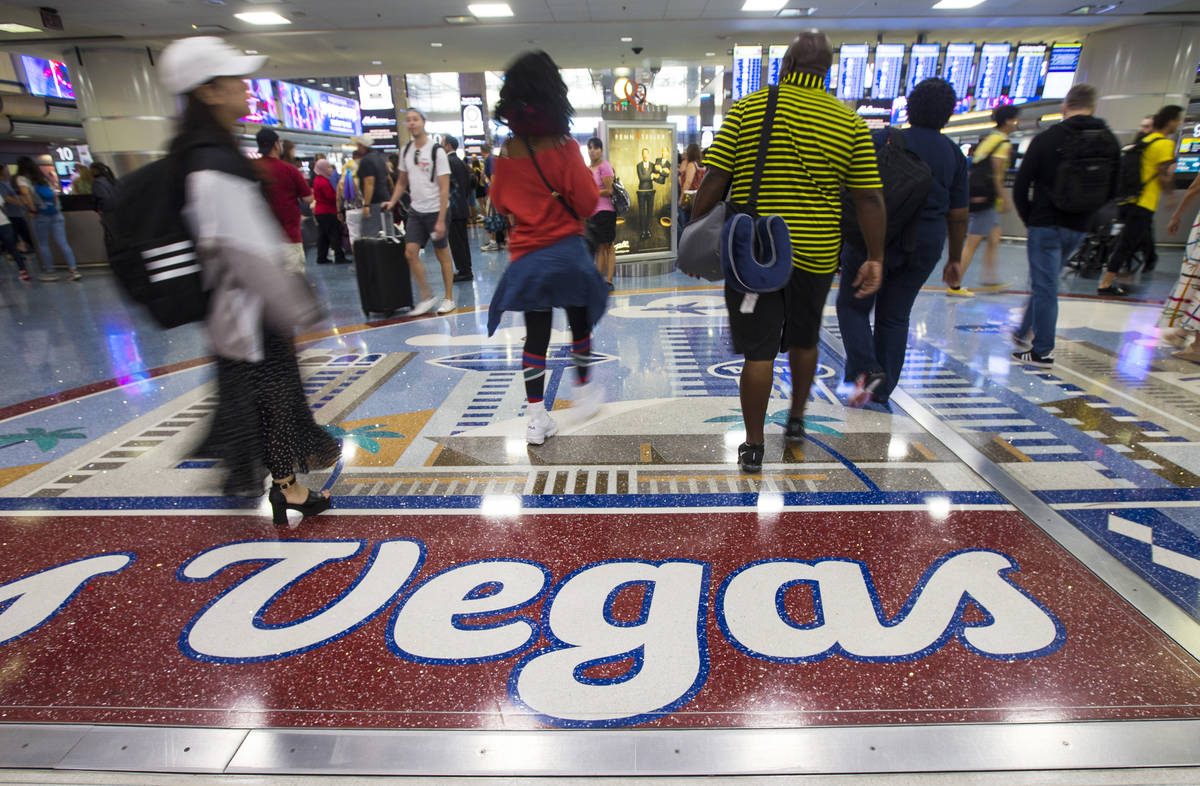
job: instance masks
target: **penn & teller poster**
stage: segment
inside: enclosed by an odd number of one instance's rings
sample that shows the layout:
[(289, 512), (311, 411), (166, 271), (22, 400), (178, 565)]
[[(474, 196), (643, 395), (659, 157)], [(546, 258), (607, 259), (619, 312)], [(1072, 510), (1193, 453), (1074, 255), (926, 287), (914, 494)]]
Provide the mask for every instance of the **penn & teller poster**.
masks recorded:
[(610, 123), (605, 126), (607, 156), (617, 176), (631, 196), (630, 210), (623, 216), (618, 217), (614, 249), (617, 256), (652, 253), (671, 254), (675, 245), (676, 225), (677, 156), (674, 141), (674, 127), (667, 124), (640, 124)]

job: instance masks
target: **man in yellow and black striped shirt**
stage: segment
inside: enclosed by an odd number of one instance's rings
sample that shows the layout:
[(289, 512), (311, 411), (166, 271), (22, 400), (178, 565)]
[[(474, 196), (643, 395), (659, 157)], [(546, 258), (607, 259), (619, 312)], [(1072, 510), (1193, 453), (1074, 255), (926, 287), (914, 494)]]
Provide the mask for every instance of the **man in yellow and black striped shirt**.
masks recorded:
[[(832, 62), (832, 47), (824, 33), (801, 34), (790, 46), (783, 60), (773, 129), (763, 125), (769, 97), (766, 87), (744, 98), (731, 108), (704, 160), (709, 169), (694, 200), (694, 216), (703, 215), (720, 201), (729, 186), (729, 200), (754, 204), (759, 215), (781, 215), (789, 226), (794, 266), (789, 284), (780, 292), (746, 296), (726, 285), (726, 298), (735, 351), (745, 356), (741, 380), (741, 399), (747, 442), (739, 447), (739, 463), (744, 471), (759, 471), (762, 461), (764, 420), (773, 383), (773, 362), (780, 348), (787, 349), (792, 375), (792, 406), (784, 438), (794, 443), (804, 440), (803, 414), (817, 363), (817, 342), (825, 300), (837, 269), (840, 249), (842, 189), (846, 187), (853, 198), (868, 250), (868, 259), (851, 285), (864, 297), (875, 292), (881, 284), (886, 217), (874, 146), (863, 119), (823, 89), (824, 78)], [(761, 134), (770, 133), (760, 193), (751, 194)]]

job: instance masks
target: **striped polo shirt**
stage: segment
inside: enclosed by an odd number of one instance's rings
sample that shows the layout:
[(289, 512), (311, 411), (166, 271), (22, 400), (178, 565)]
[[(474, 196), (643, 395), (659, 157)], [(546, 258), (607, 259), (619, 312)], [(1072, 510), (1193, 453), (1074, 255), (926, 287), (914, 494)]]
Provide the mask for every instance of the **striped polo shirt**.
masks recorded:
[[(782, 78), (757, 208), (758, 213), (782, 215), (790, 229), (794, 266), (811, 273), (830, 273), (837, 269), (841, 243), (841, 188), (882, 188), (877, 166), (876, 151), (864, 120), (824, 89), (824, 77), (798, 72)], [(733, 174), (729, 199), (748, 203), (768, 97), (767, 87), (741, 99), (729, 110), (704, 162)]]

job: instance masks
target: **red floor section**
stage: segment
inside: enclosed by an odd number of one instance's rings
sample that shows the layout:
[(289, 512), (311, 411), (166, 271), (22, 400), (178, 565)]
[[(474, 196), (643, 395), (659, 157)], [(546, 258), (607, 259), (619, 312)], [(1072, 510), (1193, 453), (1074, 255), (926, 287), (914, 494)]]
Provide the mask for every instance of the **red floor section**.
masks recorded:
[[(666, 727), (723, 727), (1200, 717), (1200, 665), (1018, 514), (1010, 511), (963, 511), (939, 521), (919, 511), (848, 511), (830, 512), (659, 514), (618, 513), (530, 515), (506, 519), (459, 516), (323, 516), (295, 530), (299, 543), (279, 543), (263, 518), (216, 516), (11, 517), (0, 520), (1, 639), (19, 636), (0, 646), (0, 719), (14, 721), (264, 726), (506, 728), (643, 724)], [(137, 554), (125, 569), (86, 580), (78, 594), (32, 631), (81, 581), (51, 567), (113, 551)], [(305, 557), (318, 567), (285, 590), (276, 579)], [(278, 628), (311, 616), (317, 629), (306, 638)], [(883, 621), (862, 617), (873, 583)], [(179, 569), (198, 553), (245, 540), (248, 544), (210, 553), (181, 574)], [(270, 648), (284, 639), (303, 651), (273, 659)], [(355, 557), (319, 564), (354, 550), (343, 541), (370, 538)], [(389, 639), (401, 584), (405, 598), (394, 642)], [(424, 563), (406, 583), (418, 547), (424, 545)], [(775, 647), (783, 663), (750, 653)], [(481, 609), (522, 605), (520, 609), (470, 616)], [(538, 566), (553, 576), (541, 594)], [(464, 662), (431, 662), (438, 653)], [(762, 560), (793, 560), (743, 569)], [(21, 586), (10, 582), (43, 570)], [(479, 560), (526, 561), (474, 565)]]

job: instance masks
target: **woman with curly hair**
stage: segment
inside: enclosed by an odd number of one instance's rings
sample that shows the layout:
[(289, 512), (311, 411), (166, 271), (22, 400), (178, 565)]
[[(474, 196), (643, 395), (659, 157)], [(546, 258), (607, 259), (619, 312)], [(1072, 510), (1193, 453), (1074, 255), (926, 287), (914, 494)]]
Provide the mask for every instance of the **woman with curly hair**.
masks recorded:
[(488, 332), (493, 335), (504, 311), (523, 311), (526, 330), (522, 365), (528, 404), (526, 439), (529, 444), (540, 445), (558, 430), (545, 408), (543, 397), (553, 307), (565, 308), (573, 339), (571, 352), (579, 386), (573, 403), (583, 419), (590, 418), (600, 407), (603, 395), (595, 382), (590, 382), (591, 331), (604, 312), (608, 290), (585, 245), (583, 218), (593, 214), (600, 195), (591, 174), (569, 132), (569, 121), (574, 112), (556, 64), (544, 51), (523, 54), (509, 66), (494, 114), (495, 120), (510, 127), (513, 136), (503, 145), (493, 173), (490, 196), (498, 214), (508, 214), (513, 225), (509, 238), (510, 262), (490, 304)]

